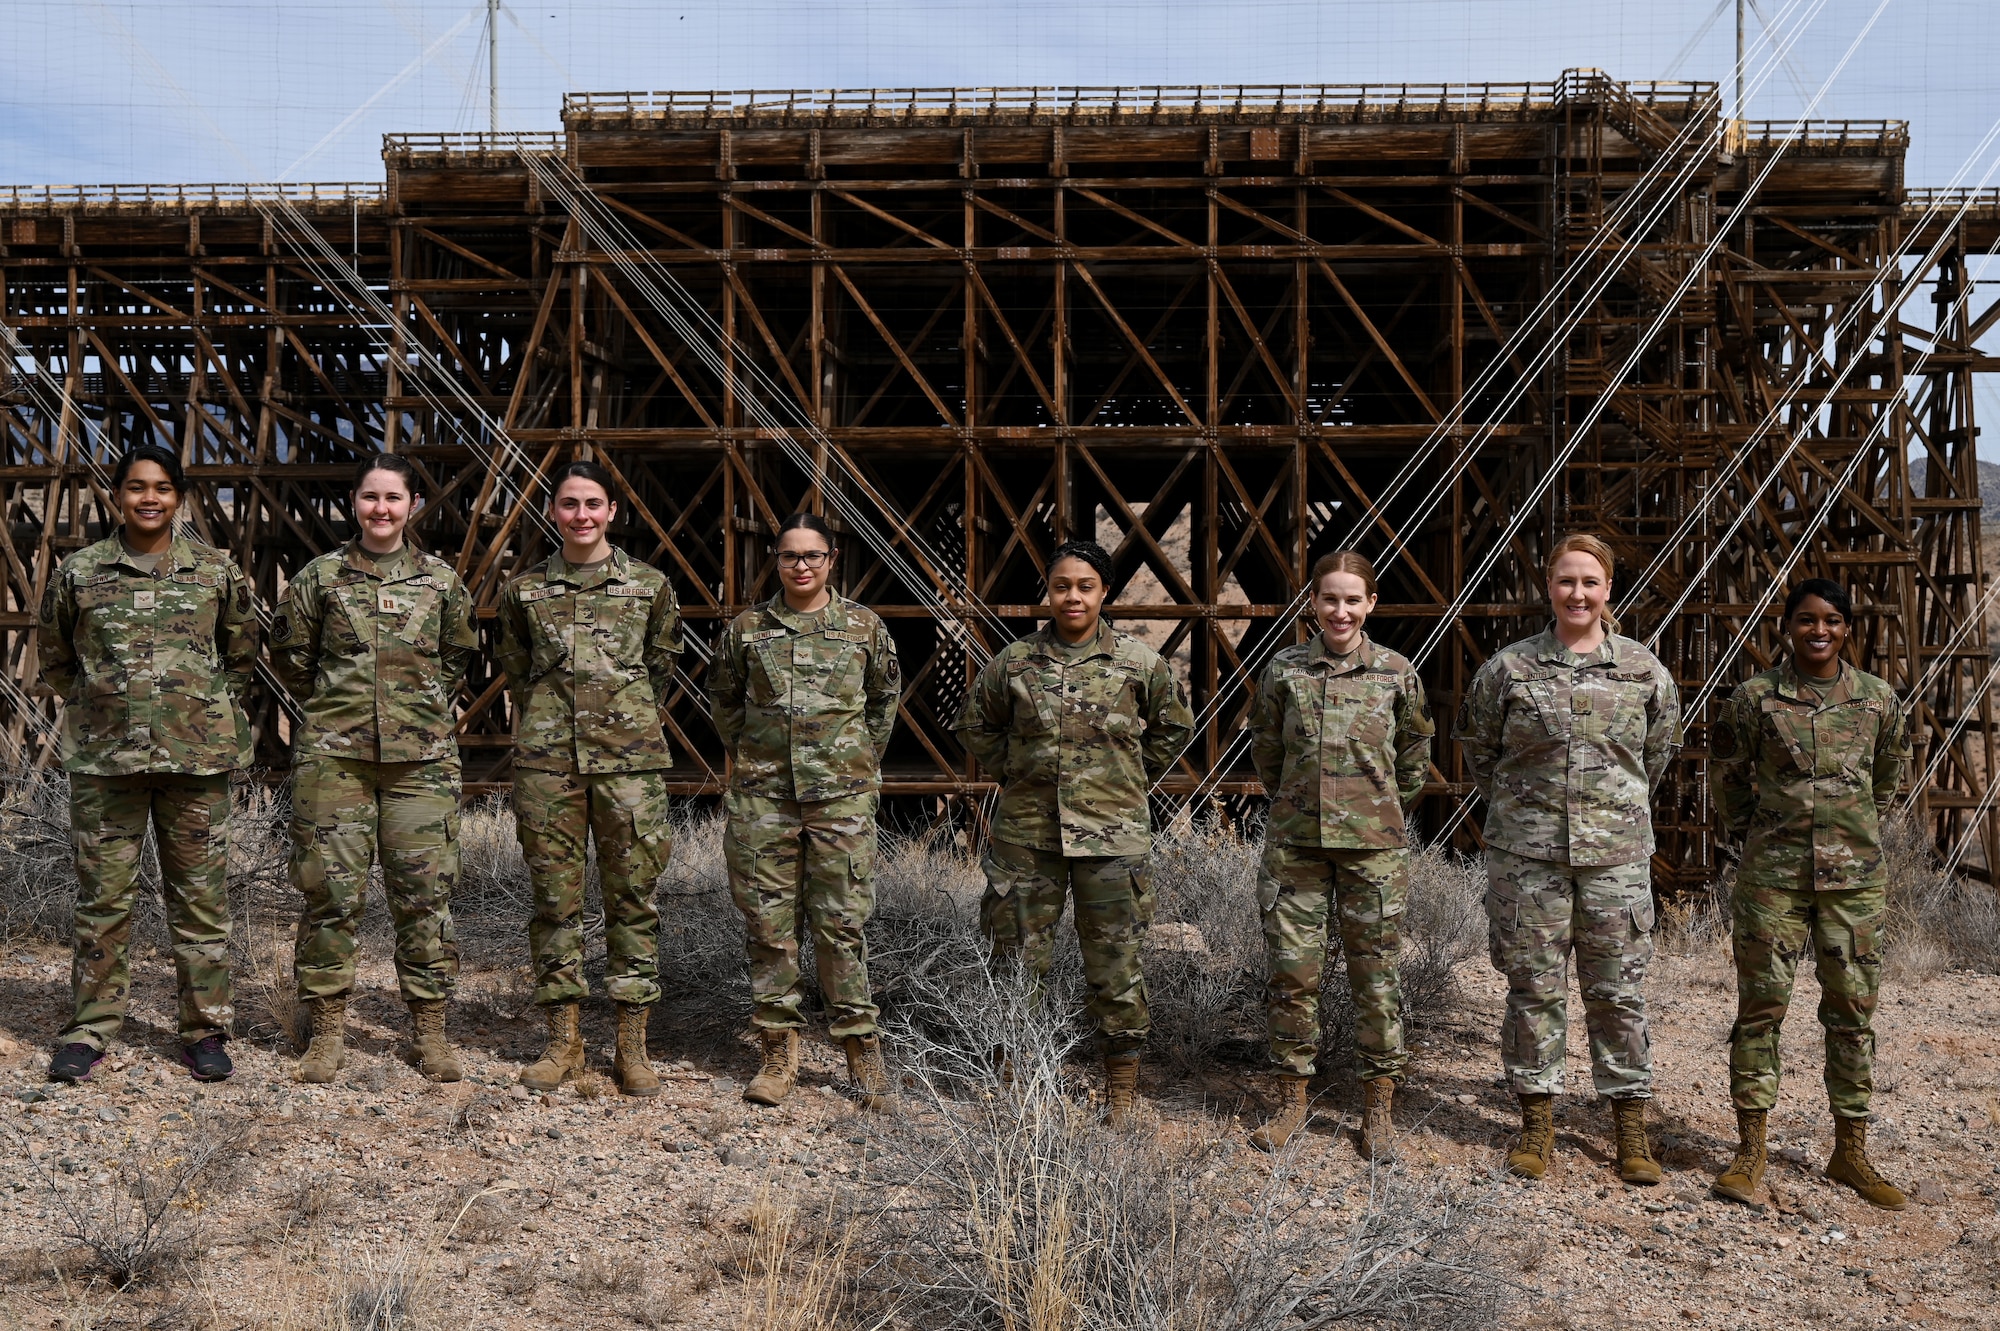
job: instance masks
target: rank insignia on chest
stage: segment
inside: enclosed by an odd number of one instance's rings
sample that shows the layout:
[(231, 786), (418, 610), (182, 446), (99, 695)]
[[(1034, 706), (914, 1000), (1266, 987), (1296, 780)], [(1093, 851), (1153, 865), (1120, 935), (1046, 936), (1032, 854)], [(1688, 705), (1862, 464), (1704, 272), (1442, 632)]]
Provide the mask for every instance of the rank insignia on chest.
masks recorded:
[(142, 590), (134, 592), (133, 603), (135, 609), (144, 610), (155, 609), (157, 592), (150, 590)]
[(1592, 709), (1592, 700), (1591, 695), (1584, 693), (1577, 693), (1572, 695), (1571, 704), (1572, 713), (1590, 713)]
[(391, 615), (401, 613), (403, 606), (399, 598), (395, 594), (387, 592), (378, 593), (378, 609), (380, 613)]

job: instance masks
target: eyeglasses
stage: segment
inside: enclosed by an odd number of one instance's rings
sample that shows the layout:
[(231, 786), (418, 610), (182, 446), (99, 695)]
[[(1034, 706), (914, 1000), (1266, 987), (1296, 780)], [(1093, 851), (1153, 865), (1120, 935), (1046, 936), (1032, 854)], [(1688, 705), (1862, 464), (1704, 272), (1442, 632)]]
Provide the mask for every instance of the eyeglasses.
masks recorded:
[(831, 552), (824, 550), (812, 550), (803, 552), (787, 551), (780, 551), (777, 557), (779, 565), (783, 567), (794, 567), (803, 566), (810, 569), (817, 569), (825, 565), (831, 558)]

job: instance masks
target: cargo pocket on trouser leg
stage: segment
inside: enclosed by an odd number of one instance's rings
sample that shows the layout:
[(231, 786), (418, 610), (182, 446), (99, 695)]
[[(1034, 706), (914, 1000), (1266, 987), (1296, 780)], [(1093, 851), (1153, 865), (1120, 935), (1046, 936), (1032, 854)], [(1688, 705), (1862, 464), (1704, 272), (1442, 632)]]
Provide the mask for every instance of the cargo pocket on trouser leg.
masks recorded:
[(815, 963), (821, 991), (831, 1018), (830, 1033), (835, 1040), (874, 1033), (878, 1012), (869, 990), (865, 928), (874, 908), (874, 833), (872, 823), (864, 834), (844, 838), (839, 849), (828, 848), (823, 869), (810, 875), (808, 908), (814, 937)]

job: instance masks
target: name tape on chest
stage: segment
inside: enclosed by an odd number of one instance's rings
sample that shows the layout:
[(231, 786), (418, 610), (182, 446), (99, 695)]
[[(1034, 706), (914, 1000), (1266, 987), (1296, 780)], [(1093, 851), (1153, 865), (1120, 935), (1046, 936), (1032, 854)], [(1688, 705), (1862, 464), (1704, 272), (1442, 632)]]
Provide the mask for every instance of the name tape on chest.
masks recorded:
[(521, 603), (529, 604), (567, 594), (570, 590), (566, 585), (557, 583), (548, 585), (519, 593), (518, 598)]
[(652, 588), (643, 584), (635, 584), (610, 585), (602, 588), (607, 594), (616, 597), (641, 598), (651, 598), (654, 594)]
[(742, 640), (746, 645), (789, 636), (789, 630), (784, 628), (774, 628), (744, 634)]
[(828, 630), (823, 634), (826, 638), (836, 641), (865, 645), (872, 639), (869, 633), (834, 630)]

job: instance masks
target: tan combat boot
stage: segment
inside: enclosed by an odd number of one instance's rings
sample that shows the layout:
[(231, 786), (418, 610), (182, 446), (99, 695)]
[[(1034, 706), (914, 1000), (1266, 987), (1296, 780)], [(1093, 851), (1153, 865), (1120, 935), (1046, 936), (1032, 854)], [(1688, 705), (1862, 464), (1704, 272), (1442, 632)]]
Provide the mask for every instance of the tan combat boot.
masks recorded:
[(541, 1058), (522, 1069), (518, 1079), (520, 1084), (532, 1091), (546, 1093), (556, 1090), (563, 1081), (582, 1072), (587, 1064), (580, 1028), (579, 1004), (572, 1002), (548, 1004), (544, 1009), (547, 1028), (547, 1042)]
[(1650, 1152), (1645, 1128), (1644, 1111), (1646, 1099), (1639, 1097), (1622, 1097), (1611, 1100), (1614, 1129), (1615, 1154), (1621, 1179), (1628, 1184), (1655, 1185), (1661, 1181), (1662, 1171)]
[(861, 1107), (869, 1112), (888, 1113), (892, 1107), (893, 1085), (885, 1067), (879, 1036), (871, 1035), (848, 1035), (843, 1042), (850, 1079), (861, 1093)]
[(1135, 1052), (1121, 1055), (1107, 1055), (1104, 1060), (1106, 1108), (1106, 1121), (1112, 1128), (1123, 1128), (1130, 1123), (1134, 1109), (1140, 1061), (1140, 1055)]
[(1835, 1116), (1836, 1146), (1824, 1172), (1828, 1179), (1851, 1186), (1865, 1201), (1879, 1208), (1895, 1211), (1905, 1209), (1908, 1203), (1906, 1195), (1877, 1174), (1866, 1153), (1866, 1119)]
[(344, 1040), (344, 1022), (347, 999), (342, 997), (311, 1000), (307, 1003), (310, 1025), (310, 1042), (296, 1069), (296, 1080), (307, 1083), (329, 1083), (345, 1063)]
[(1383, 1163), (1393, 1162), (1396, 1158), (1394, 1143), (1395, 1135), (1392, 1116), (1393, 1097), (1396, 1084), (1393, 1078), (1383, 1077), (1363, 1082), (1364, 1109), (1359, 1141), (1361, 1153), (1367, 1160)]
[(616, 1048), (614, 1059), (614, 1073), (623, 1094), (640, 1098), (658, 1097), (661, 1089), (660, 1079), (650, 1066), (647, 1051), (648, 1006), (639, 1004), (619, 1003)]
[(800, 1037), (797, 1029), (775, 1029), (759, 1028), (759, 1034), (762, 1046), (762, 1061), (759, 1073), (744, 1090), (743, 1098), (746, 1102), (774, 1107), (795, 1088), (800, 1061)]
[(1529, 1179), (1541, 1179), (1553, 1160), (1553, 1122), (1552, 1095), (1521, 1093), (1518, 1097), (1521, 1109), (1522, 1123), (1520, 1142), (1507, 1156), (1507, 1168), (1516, 1176)]
[(1258, 1149), (1273, 1153), (1284, 1148), (1292, 1138), (1304, 1130), (1311, 1116), (1308, 1075), (1287, 1072), (1277, 1074), (1276, 1081), (1279, 1094), (1279, 1107), (1271, 1117), (1251, 1134), (1250, 1140)]
[(455, 1051), (448, 1042), (445, 1029), (446, 1000), (409, 1000), (407, 1004), (413, 1019), (414, 1032), (413, 1047), (418, 1059), (419, 1070), (426, 1076), (440, 1082), (456, 1082), (462, 1079), (463, 1069)]
[(1739, 1145), (1733, 1159), (1711, 1186), (1711, 1191), (1719, 1197), (1751, 1204), (1767, 1169), (1767, 1110), (1740, 1109), (1736, 1111), (1739, 1130)]

